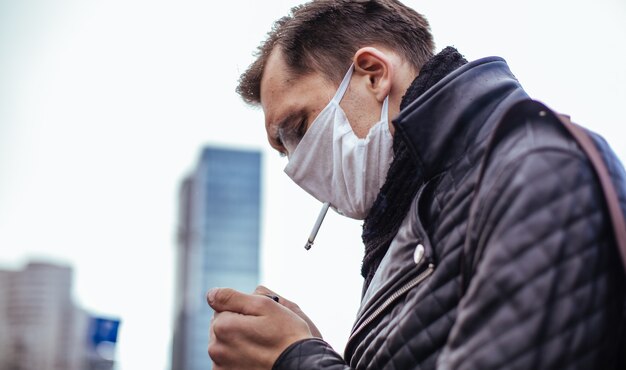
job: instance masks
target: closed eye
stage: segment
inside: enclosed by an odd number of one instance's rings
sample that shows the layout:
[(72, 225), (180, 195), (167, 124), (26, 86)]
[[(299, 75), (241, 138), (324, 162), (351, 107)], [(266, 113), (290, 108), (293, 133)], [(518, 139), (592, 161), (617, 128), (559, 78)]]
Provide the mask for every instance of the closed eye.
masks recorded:
[(279, 131), (272, 139), (274, 149), (277, 151), (280, 157), (286, 157), (287, 153), (280, 134), (280, 128)]
[(286, 148), (287, 152), (293, 152), (304, 136), (306, 132), (307, 128), (307, 122), (306, 118), (303, 118), (298, 121), (293, 121), (289, 122), (278, 128), (278, 134), (282, 147)]
[(307, 120), (305, 116), (298, 124), (296, 130), (296, 138), (298, 142), (299, 143), (302, 139), (306, 133), (308, 127), (307, 126)]

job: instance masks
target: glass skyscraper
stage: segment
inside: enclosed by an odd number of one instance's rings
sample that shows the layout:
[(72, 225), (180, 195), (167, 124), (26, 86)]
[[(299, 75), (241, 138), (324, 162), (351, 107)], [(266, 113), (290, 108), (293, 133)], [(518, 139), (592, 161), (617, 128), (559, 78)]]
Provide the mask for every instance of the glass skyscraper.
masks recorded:
[(213, 313), (206, 301), (205, 294), (211, 287), (231, 287), (244, 292), (251, 292), (258, 285), (259, 275), (261, 154), (259, 152), (207, 147), (203, 150), (196, 168), (182, 183), (180, 193), (175, 297), (175, 322), (172, 357), (172, 370), (204, 370), (212, 368), (207, 352), (209, 323)]

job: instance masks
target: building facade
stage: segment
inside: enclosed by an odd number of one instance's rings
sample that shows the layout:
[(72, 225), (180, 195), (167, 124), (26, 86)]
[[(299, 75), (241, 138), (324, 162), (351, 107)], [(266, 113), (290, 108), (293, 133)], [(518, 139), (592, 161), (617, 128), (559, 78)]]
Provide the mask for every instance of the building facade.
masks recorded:
[(96, 347), (101, 341), (95, 342), (89, 336), (93, 326), (92, 322), (112, 322), (119, 326), (119, 320), (94, 317), (76, 305), (71, 297), (73, 272), (70, 267), (40, 262), (30, 262), (22, 270), (0, 270), (0, 370), (111, 370), (114, 365), (115, 343), (117, 339), (117, 325), (115, 332), (106, 336), (109, 358), (103, 358)]
[(68, 267), (44, 263), (30, 263), (21, 270), (6, 270), (0, 271), (0, 336), (0, 370), (83, 370), (81, 363), (83, 352), (78, 352), (76, 348), (83, 348), (84, 336), (78, 335), (85, 329), (82, 311), (75, 307), (71, 298), (72, 270)]
[(203, 150), (196, 168), (182, 183), (179, 195), (179, 211), (174, 312), (175, 318), (172, 351), (172, 370), (206, 370), (212, 368), (207, 353), (209, 323), (213, 313), (206, 302), (206, 293), (210, 288), (227, 286), (243, 291), (251, 292), (258, 284), (259, 278), (260, 215), (261, 207), (261, 156), (259, 152), (208, 147)]

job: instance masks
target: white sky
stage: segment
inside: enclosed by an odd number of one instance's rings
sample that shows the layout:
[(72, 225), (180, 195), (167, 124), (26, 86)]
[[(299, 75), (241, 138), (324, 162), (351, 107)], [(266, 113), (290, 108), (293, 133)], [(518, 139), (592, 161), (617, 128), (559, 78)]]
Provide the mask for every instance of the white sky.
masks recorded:
[[(338, 351), (342, 353), (358, 304), (360, 293), (360, 223), (329, 214), (311, 252), (301, 248), (319, 211), (319, 204), (290, 182), (282, 172), (285, 161), (267, 149), (261, 112), (244, 106), (234, 92), (238, 77), (252, 60), (251, 54), (276, 18), (286, 14), (295, 1), (185, 1), (0, 0), (0, 267), (18, 267), (33, 257), (72, 265), (75, 269), (75, 297), (79, 304), (94, 312), (123, 318), (118, 349), (118, 369), (168, 369), (172, 323), (173, 263), (178, 183), (194, 164), (203, 144), (263, 149), (264, 167), (262, 282), (300, 304)], [(423, 1), (405, 1), (429, 18), (438, 49), (454, 44), (469, 60), (495, 54), (504, 57), (529, 93), (605, 136), (622, 159), (626, 159), (626, 121), (621, 110), (626, 101), (626, 4), (622, 0), (574, 1)]]

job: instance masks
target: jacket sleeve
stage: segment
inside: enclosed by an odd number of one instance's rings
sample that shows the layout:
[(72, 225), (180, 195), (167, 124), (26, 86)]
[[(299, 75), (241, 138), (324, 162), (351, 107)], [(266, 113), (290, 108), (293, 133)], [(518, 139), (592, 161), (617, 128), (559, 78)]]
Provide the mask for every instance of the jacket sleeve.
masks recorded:
[(296, 342), (288, 347), (279, 357), (273, 366), (273, 370), (311, 370), (315, 369), (336, 370), (345, 370), (350, 369), (340, 355), (332, 349), (330, 345), (324, 341), (318, 338), (312, 338)]
[(519, 157), (503, 169), (489, 171), (478, 193), (475, 224), (470, 225), (470, 238), (477, 250), (482, 252), (473, 268), (471, 280), (458, 308), (458, 316), (438, 362), (438, 369), (498, 369), (609, 368), (612, 364), (601, 362), (615, 359), (617, 338), (623, 300), (621, 287), (615, 286), (623, 277), (604, 206), (602, 194), (587, 159), (575, 150), (557, 149), (539, 149)]

